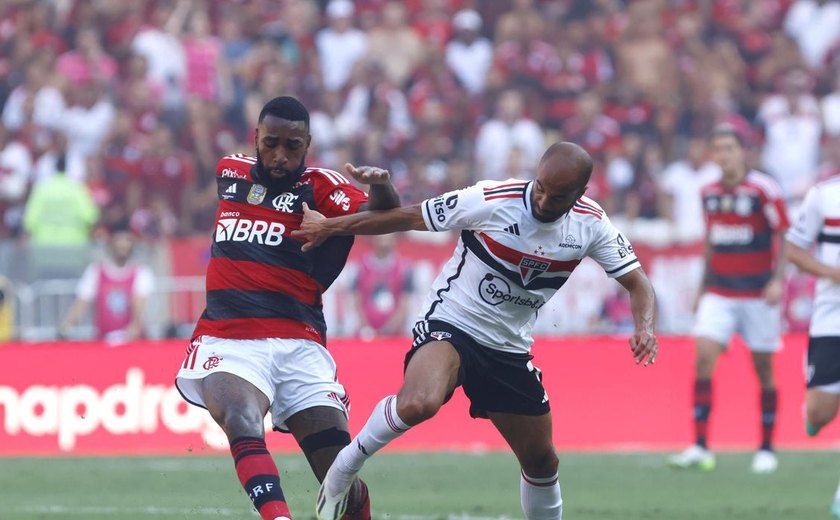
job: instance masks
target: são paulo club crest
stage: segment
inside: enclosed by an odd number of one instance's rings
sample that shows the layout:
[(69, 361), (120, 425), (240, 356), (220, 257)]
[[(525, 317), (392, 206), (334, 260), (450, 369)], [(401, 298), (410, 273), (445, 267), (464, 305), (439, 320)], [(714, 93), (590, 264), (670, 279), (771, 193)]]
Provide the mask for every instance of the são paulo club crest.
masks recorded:
[(549, 267), (550, 263), (536, 257), (527, 256), (523, 256), (519, 263), (519, 269), (522, 279), (524, 285), (526, 285), (535, 278), (546, 272)]

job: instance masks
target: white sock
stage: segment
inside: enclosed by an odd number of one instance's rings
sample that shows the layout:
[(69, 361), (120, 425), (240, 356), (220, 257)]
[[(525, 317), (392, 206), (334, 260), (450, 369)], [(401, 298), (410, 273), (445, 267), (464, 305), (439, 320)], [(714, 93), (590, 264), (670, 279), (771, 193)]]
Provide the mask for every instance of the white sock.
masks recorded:
[(328, 492), (333, 495), (348, 488), (369, 457), (411, 428), (401, 420), (397, 413), (397, 399), (394, 394), (385, 398), (377, 404), (366, 424), (350, 444), (341, 450), (337, 456), (332, 466), (336, 471), (331, 472)]
[(521, 506), (527, 520), (560, 520), (562, 516), (562, 496), (557, 473), (553, 477), (536, 478), (530, 477), (521, 472), (520, 484)]
[(840, 485), (838, 485), (838, 487), (835, 493), (834, 500), (835, 503), (840, 502)]

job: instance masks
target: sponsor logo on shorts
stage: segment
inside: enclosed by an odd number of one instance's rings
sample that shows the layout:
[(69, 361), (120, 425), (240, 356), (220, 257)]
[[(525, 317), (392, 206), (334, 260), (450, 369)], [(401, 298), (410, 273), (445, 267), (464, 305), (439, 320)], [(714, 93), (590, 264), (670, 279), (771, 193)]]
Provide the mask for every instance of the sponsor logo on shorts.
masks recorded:
[(220, 362), (223, 358), (219, 357), (214, 354), (209, 356), (207, 360), (203, 363), (202, 367), (206, 370), (211, 370), (218, 367)]
[(517, 295), (511, 294), (511, 285), (503, 278), (488, 272), (482, 280), (479, 287), (479, 294), (483, 301), (493, 306), (503, 303), (510, 303), (516, 305), (529, 307), (535, 310), (541, 309), (545, 302), (529, 297), (524, 298)]
[(443, 341), (442, 340), (451, 338), (453, 336), (449, 333), (444, 331), (434, 331), (430, 333), (431, 337), (439, 341)]

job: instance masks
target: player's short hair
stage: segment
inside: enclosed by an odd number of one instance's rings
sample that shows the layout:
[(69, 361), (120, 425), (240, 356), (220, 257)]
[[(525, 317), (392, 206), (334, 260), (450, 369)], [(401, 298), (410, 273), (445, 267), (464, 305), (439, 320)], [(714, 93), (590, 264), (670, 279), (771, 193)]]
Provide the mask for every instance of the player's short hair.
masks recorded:
[(130, 219), (128, 217), (124, 217), (118, 219), (115, 221), (108, 224), (106, 228), (108, 234), (113, 235), (119, 233), (133, 233), (133, 230)]
[(712, 131), (709, 137), (709, 141), (711, 141), (718, 137), (731, 137), (735, 139), (742, 148), (746, 148), (748, 144), (746, 137), (731, 124), (722, 124), (715, 127)]
[(262, 122), (267, 114), (282, 119), (290, 121), (304, 121), (308, 130), (309, 126), (309, 112), (300, 101), (293, 97), (289, 96), (281, 96), (273, 99), (266, 103), (260, 112), (258, 119), (258, 123)]

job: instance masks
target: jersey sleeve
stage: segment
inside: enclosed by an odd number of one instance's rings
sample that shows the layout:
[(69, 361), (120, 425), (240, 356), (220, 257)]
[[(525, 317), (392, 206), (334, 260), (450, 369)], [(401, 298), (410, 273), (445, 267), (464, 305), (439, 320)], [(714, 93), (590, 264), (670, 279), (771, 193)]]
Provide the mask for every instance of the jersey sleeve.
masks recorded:
[(319, 169), (312, 174), (313, 184), (313, 190), (318, 211), (330, 218), (357, 213), (359, 209), (368, 199), (367, 194), (352, 184), (340, 173), (330, 170)]
[(809, 248), (817, 238), (822, 226), (823, 218), (819, 202), (819, 193), (816, 187), (812, 187), (807, 193), (803, 202), (799, 209), (799, 212), (794, 224), (786, 233), (786, 239), (795, 245), (804, 248)]
[(587, 254), (599, 264), (610, 278), (617, 278), (641, 266), (628, 239), (605, 217), (595, 227), (595, 236)]
[(772, 181), (772, 189), (765, 191), (765, 197), (763, 209), (764, 214), (773, 230), (777, 232), (786, 230), (790, 225), (787, 213), (787, 208), (782, 193), (781, 187), (774, 181)]
[(154, 281), (154, 277), (150, 269), (144, 266), (140, 266), (137, 271), (135, 279), (132, 288), (132, 293), (134, 297), (149, 297), (154, 290), (155, 286)]
[(490, 213), (493, 207), (485, 200), (483, 187), (479, 183), (470, 187), (445, 193), (436, 197), (425, 200), (421, 204), (422, 215), (427, 229), (435, 232), (459, 229), (471, 229), (480, 228), (482, 223)]
[(76, 296), (85, 301), (91, 301), (95, 298), (98, 288), (98, 270), (96, 264), (90, 264), (85, 270), (76, 287)]

